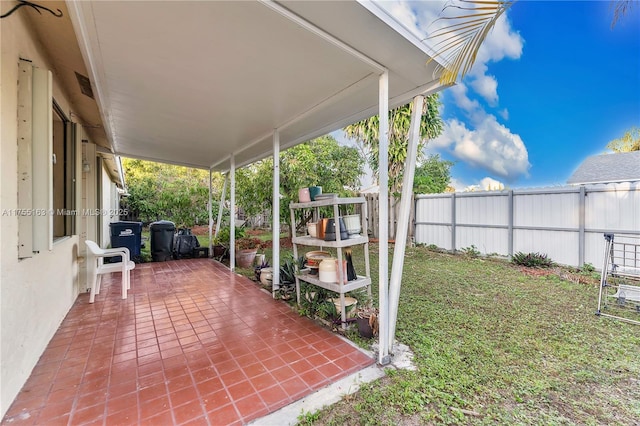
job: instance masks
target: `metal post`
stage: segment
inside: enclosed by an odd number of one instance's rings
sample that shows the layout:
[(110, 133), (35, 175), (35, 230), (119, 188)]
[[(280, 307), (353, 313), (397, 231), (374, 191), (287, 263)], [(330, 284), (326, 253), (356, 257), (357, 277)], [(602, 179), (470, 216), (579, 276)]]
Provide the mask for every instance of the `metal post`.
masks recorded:
[(508, 195), (508, 254), (511, 258), (513, 256), (514, 244), (514, 207), (513, 190), (509, 190)]
[(226, 174), (225, 179), (223, 185), (219, 208), (217, 219), (216, 228), (214, 236), (217, 237), (218, 234), (221, 226), (225, 198), (226, 196), (226, 192), (227, 182), (229, 179), (229, 174)]
[(454, 252), (456, 251), (456, 196), (454, 192), (451, 195), (451, 251)]
[(208, 224), (209, 246), (209, 256), (213, 258), (213, 252), (212, 229), (213, 224), (212, 207), (212, 170), (213, 169), (209, 168), (209, 182), (208, 189), (209, 187), (208, 200)]
[(379, 76), (379, 202), (379, 284), (379, 349), (378, 362), (383, 366), (390, 362), (388, 338), (389, 334), (388, 267), (388, 211), (389, 207), (388, 174), (388, 146), (389, 114), (388, 73), (387, 69)]
[(399, 213), (397, 219), (396, 240), (394, 250), (389, 290), (389, 351), (392, 352), (396, 326), (402, 276), (409, 224), (409, 220), (413, 190), (413, 182), (417, 158), (417, 148), (420, 137), (420, 126), (424, 101), (424, 96), (419, 95), (414, 98), (405, 166), (403, 179)]
[(578, 258), (579, 267), (583, 268), (585, 257), (585, 220), (586, 222), (585, 213), (585, 207), (586, 191), (584, 186), (580, 186), (579, 199), (579, 237)]
[(230, 179), (230, 242), (229, 244), (230, 258), (229, 262), (231, 271), (235, 271), (235, 203), (235, 158), (234, 154), (231, 154), (230, 159), (230, 169), (229, 173)]
[(279, 129), (275, 129), (273, 135), (273, 187), (272, 236), (272, 263), (273, 267), (272, 280), (272, 297), (276, 297), (275, 293), (279, 286), (279, 269), (280, 247), (279, 243), (280, 227), (280, 163), (279, 159), (280, 153)]

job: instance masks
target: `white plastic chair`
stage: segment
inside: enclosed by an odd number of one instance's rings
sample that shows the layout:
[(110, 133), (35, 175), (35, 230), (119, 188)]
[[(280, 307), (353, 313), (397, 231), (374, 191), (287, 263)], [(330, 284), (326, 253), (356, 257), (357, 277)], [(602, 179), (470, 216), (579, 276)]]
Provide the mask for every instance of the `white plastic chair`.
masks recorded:
[[(130, 252), (128, 248), (122, 247), (107, 249), (102, 249), (94, 241), (86, 240), (85, 242), (89, 250), (92, 264), (87, 267), (92, 268), (90, 303), (94, 303), (95, 295), (99, 294), (102, 275), (108, 273), (117, 272), (121, 272), (122, 280), (122, 299), (127, 299), (127, 290), (130, 289), (130, 271), (135, 268), (135, 263), (130, 260)], [(104, 264), (104, 257), (120, 256), (122, 261), (118, 263)]]

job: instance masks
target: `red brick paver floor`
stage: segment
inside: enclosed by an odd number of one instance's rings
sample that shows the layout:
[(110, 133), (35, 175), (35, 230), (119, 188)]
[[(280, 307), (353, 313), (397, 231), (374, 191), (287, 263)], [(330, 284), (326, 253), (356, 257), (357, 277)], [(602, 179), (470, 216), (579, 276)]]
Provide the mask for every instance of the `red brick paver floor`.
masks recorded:
[(132, 273), (131, 290), (127, 300), (120, 299), (119, 274), (103, 277), (103, 289), (93, 305), (88, 303), (88, 293), (79, 297), (49, 344), (26, 383), (7, 412), (1, 424), (60, 425), (216, 425), (243, 424), (274, 411), (336, 380), (372, 364), (374, 360), (308, 319), (298, 316), (283, 302), (274, 300), (248, 279), (235, 275), (222, 265), (208, 259), (191, 259), (158, 263), (139, 264)]

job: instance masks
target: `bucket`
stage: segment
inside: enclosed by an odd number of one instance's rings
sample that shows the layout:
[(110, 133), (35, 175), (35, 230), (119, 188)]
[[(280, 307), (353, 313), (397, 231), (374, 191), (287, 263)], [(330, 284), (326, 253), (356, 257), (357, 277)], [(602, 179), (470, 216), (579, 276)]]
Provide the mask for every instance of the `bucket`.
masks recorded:
[[(346, 296), (345, 299), (345, 313), (347, 318), (352, 318), (356, 315), (357, 307), (357, 301), (355, 298)], [(340, 302), (340, 298), (334, 298), (330, 299), (334, 304), (338, 313), (342, 312), (341, 311)]]

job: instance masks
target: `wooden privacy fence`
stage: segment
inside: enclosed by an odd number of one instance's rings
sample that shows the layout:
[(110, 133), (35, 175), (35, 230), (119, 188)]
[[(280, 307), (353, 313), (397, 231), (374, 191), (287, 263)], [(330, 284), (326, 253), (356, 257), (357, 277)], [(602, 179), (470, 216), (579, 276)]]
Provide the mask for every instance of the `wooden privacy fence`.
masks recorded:
[[(363, 194), (366, 200), (366, 213), (369, 235), (372, 238), (378, 238), (379, 208), (379, 194)], [(395, 239), (396, 231), (397, 217), (399, 216), (400, 204), (400, 198), (390, 197), (388, 201), (389, 203), (389, 210), (388, 233), (390, 241)], [(415, 204), (412, 196), (409, 223), (409, 231), (408, 235), (409, 241), (414, 235), (414, 230)]]
[(423, 195), (416, 195), (416, 215), (414, 239), (416, 243), (436, 246), (450, 250), (458, 250), (474, 246), (480, 253), (510, 256), (517, 252), (537, 252), (546, 254), (554, 261), (566, 265), (581, 266), (588, 262), (600, 269), (605, 245), (603, 233), (640, 235), (640, 182), (631, 183), (509, 191)]

